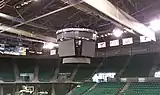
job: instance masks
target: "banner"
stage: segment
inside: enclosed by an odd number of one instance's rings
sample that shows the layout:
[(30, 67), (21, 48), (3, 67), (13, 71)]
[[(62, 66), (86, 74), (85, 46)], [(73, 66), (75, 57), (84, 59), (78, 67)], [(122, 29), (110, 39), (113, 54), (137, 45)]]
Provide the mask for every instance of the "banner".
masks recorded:
[(118, 46), (119, 44), (119, 40), (113, 40), (111, 41), (110, 42), (110, 47), (114, 46)]
[(56, 55), (56, 50), (51, 50), (50, 53), (50, 55)]
[(1, 51), (5, 50), (5, 44), (0, 44), (0, 50), (3, 50)]
[(140, 41), (141, 43), (146, 42), (150, 42), (152, 40), (144, 36), (140, 36)]
[(124, 45), (134, 44), (133, 43), (133, 38), (126, 38), (122, 39), (123, 46)]
[(102, 42), (98, 43), (98, 48), (105, 48), (106, 46), (106, 42)]

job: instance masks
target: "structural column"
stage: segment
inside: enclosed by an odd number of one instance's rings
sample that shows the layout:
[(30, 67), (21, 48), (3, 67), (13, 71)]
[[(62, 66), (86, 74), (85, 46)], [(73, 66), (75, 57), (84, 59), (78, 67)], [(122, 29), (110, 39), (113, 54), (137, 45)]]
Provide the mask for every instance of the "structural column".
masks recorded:
[(4, 95), (3, 90), (3, 88), (1, 84), (0, 86), (0, 95)]
[(35, 92), (34, 90), (34, 95), (38, 95), (38, 85), (35, 85), (35, 90), (34, 88)]
[(38, 64), (36, 64), (34, 72), (34, 81), (38, 81), (38, 78), (39, 68)]
[(18, 85), (16, 85), (15, 95), (19, 95), (19, 90), (20, 90)]
[(54, 84), (52, 84), (52, 88), (51, 95), (56, 95), (54, 87)]
[(12, 95), (15, 95), (16, 91), (15, 87), (13, 87), (13, 90)]
[(19, 71), (17, 66), (16, 61), (17, 60), (13, 59), (14, 69), (15, 80), (18, 81), (20, 80), (19, 75)]

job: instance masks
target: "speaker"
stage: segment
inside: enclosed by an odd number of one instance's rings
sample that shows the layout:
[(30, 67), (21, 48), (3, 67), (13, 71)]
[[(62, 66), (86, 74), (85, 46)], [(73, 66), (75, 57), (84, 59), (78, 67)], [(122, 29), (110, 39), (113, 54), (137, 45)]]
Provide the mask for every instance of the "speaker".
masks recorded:
[(75, 40), (73, 39), (71, 40), (70, 40), (59, 42), (59, 48), (58, 53), (60, 57), (74, 56), (76, 56), (76, 52), (74, 51), (76, 51), (75, 46)]
[(82, 40), (82, 47), (81, 52), (81, 56), (90, 57), (94, 57), (95, 55), (95, 46), (96, 46), (94, 41), (84, 40)]

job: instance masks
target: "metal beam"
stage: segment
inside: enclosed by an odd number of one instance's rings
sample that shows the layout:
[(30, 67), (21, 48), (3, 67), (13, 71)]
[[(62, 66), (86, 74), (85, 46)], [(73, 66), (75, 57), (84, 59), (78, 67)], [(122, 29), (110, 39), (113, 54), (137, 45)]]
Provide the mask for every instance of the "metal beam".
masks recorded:
[[(5, 19), (10, 20), (16, 22), (22, 23), (26, 21), (25, 20), (15, 17), (2, 13), (0, 13), (0, 17)], [(26, 23), (26, 25), (27, 25), (38, 28), (46, 30), (51, 30), (54, 31), (52, 29), (44, 26), (33, 23)]]
[(0, 28), (1, 31), (7, 31), (7, 32), (19, 35), (26, 36), (26, 37), (38, 39), (44, 41), (52, 42), (56, 42), (56, 38), (54, 38), (42, 35), (38, 34), (34, 34), (26, 31), (14, 28), (4, 25), (1, 25)]
[(61, 11), (72, 7), (82, 2), (77, 2), (79, 3), (75, 3), (64, 7), (58, 9), (45, 14), (32, 19), (26, 21), (22, 23), (16, 25), (13, 27), (16, 27), (29, 23), (34, 21), (45, 17), (56, 13)]
[(42, 43), (45, 42), (45, 41), (33, 39), (34, 38), (28, 38), (17, 36), (7, 34), (1, 33), (0, 32), (0, 36), (7, 37), (15, 39), (20, 39), (25, 41), (36, 42)]
[[(11, 27), (5, 26), (6, 25), (1, 25), (0, 28), (1, 31), (0, 32), (4, 32), (5, 31), (16, 34), (21, 35), (28, 37), (35, 38), (35, 39), (39, 39), (52, 42), (56, 42), (56, 39), (51, 37), (44, 36), (39, 34), (34, 34), (27, 32), (23, 30), (16, 29), (16, 27), (23, 26), (21, 25), (27, 24), (34, 21), (45, 17), (61, 11), (72, 7), (82, 2), (77, 2), (79, 3), (75, 3), (61, 8), (50, 12), (45, 14), (29, 20), (22, 22), (19, 24), (15, 25)], [(10, 17), (10, 20), (12, 18), (13, 19), (15, 18)]]
[[(111, 19), (110, 21), (114, 22), (114, 24), (121, 26), (122, 26), (123, 29), (125, 27), (130, 29), (132, 30), (136, 33), (143, 35), (155, 41), (156, 41), (155, 35), (154, 31), (153, 31), (144, 25), (140, 23), (134, 18), (129, 15), (119, 8), (116, 7), (107, 0), (84, 0), (85, 3), (95, 10), (102, 14), (106, 16), (105, 18), (109, 19), (107, 18)], [(103, 16), (102, 16), (103, 18), (105, 17)]]

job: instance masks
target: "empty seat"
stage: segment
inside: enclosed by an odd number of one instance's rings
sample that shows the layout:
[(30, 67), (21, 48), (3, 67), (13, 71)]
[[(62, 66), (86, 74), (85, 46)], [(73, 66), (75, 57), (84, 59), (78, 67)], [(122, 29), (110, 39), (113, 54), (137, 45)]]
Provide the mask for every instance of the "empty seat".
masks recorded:
[(100, 64), (102, 61), (102, 59), (98, 58), (94, 58), (93, 60), (92, 58), (91, 64), (81, 64), (79, 67), (74, 79), (74, 81), (83, 81), (88, 79), (92, 77), (92, 75), (96, 69)]
[(61, 64), (60, 67), (59, 72), (59, 76), (63, 75), (67, 77), (67, 79), (69, 79), (74, 71), (77, 67), (77, 64)]
[(129, 57), (130, 56), (125, 55), (127, 56), (118, 56), (110, 57), (106, 58), (103, 62), (103, 64), (99, 71), (100, 72), (116, 72), (116, 73), (120, 71), (122, 68), (123, 70), (123, 68), (127, 61)]
[(131, 83), (129, 87), (123, 94), (124, 95), (160, 95), (160, 84), (158, 83)]
[(20, 74), (21, 73), (34, 73), (35, 63), (36, 63), (36, 59), (30, 59), (22, 58), (18, 58), (17, 60), (16, 58), (16, 63)]
[(39, 66), (39, 70), (38, 77), (39, 81), (45, 81), (46, 82), (52, 80), (52, 79), (54, 75), (55, 69), (57, 68), (58, 60), (54, 59), (39, 59), (38, 66)]
[(154, 63), (154, 59), (156, 55), (157, 54), (151, 53), (149, 54), (141, 54), (135, 55), (131, 58), (130, 63), (125, 69), (124, 72), (121, 77), (146, 77), (148, 76), (151, 69)]
[(117, 95), (117, 93), (122, 89), (120, 88), (124, 87), (124, 83), (99, 83), (97, 86), (88, 93), (86, 94), (89, 95)]
[(76, 87), (76, 89), (70, 94), (73, 95), (81, 95), (91, 88), (95, 83), (85, 83), (83, 84), (82, 84)]
[(14, 65), (13, 67), (12, 59), (10, 58), (1, 58), (0, 61), (0, 80), (2, 80), (6, 82), (11, 82), (15, 81), (14, 72)]

